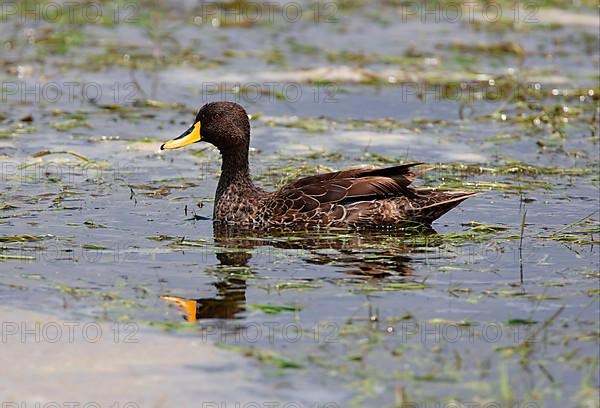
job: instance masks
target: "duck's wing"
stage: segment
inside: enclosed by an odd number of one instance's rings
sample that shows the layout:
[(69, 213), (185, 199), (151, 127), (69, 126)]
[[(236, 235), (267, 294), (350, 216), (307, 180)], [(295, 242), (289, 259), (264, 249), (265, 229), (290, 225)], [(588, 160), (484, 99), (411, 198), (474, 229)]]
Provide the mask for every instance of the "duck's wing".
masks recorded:
[(386, 177), (396, 179), (408, 185), (412, 182), (417, 175), (429, 169), (417, 171), (413, 171), (413, 167), (423, 164), (424, 163), (411, 163), (407, 164), (385, 168), (371, 169), (366, 169), (360, 168), (315, 175), (299, 179), (282, 188), (281, 190), (293, 189), (309, 185), (317, 184), (331, 180), (342, 179), (356, 179), (366, 177)]
[(415, 196), (415, 191), (408, 186), (419, 172), (412, 171), (411, 168), (421, 163), (410, 164), (381, 169), (354, 169), (312, 176), (300, 179), (278, 190), (273, 197), (275, 216), (287, 213), (302, 213), (309, 212), (328, 204), (346, 205), (363, 201), (370, 201), (394, 197), (403, 197), (411, 198)]

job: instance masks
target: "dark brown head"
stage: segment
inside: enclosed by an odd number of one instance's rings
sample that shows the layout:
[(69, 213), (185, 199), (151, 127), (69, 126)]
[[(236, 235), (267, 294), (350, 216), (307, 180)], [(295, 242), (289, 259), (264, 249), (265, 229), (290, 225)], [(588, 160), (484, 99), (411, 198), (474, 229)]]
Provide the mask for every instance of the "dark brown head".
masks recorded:
[(193, 124), (188, 130), (178, 137), (168, 141), (161, 146), (161, 150), (168, 149), (176, 149), (194, 143), (202, 141), (210, 143), (217, 147), (221, 152), (232, 150), (244, 149), (247, 150), (249, 146), (250, 132), (250, 125), (248, 116), (243, 107), (238, 104), (230, 102), (213, 102), (205, 105), (200, 109)]

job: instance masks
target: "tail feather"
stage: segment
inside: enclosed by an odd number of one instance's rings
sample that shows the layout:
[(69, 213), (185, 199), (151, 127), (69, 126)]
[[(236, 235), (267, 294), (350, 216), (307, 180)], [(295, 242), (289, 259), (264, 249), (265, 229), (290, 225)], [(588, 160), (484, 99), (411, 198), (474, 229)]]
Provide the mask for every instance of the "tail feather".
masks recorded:
[[(411, 214), (409, 218), (425, 224), (429, 224), (449, 211), (454, 208), (463, 201), (473, 196), (478, 194), (478, 192), (470, 191), (435, 192), (432, 191), (428, 191), (423, 206), (414, 208), (410, 210)], [(420, 193), (424, 193), (421, 189)]]

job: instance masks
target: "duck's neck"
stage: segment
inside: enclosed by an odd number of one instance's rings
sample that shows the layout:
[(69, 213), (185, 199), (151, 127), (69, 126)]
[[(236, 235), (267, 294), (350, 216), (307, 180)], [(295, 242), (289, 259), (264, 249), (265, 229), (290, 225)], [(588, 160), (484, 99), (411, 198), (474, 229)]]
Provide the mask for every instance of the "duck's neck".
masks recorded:
[(232, 190), (241, 194), (246, 194), (250, 191), (254, 191), (255, 189), (250, 176), (248, 156), (248, 147), (244, 148), (227, 150), (221, 152), (222, 160), (221, 174), (218, 185), (215, 198), (215, 208), (223, 196), (228, 190), (231, 185), (239, 186), (239, 188)]

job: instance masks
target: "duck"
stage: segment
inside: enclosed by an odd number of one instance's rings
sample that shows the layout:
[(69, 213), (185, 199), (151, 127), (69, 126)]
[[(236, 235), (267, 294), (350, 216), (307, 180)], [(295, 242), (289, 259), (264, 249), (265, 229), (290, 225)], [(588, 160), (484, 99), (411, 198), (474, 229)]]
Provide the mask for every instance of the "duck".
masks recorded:
[(200, 142), (212, 144), (219, 150), (222, 159), (221, 172), (214, 199), (213, 222), (245, 228), (271, 230), (275, 229), (366, 228), (404, 228), (411, 225), (430, 225), (435, 220), (477, 192), (472, 191), (443, 191), (427, 188), (415, 188), (410, 185), (418, 175), (430, 169), (417, 162), (382, 168), (357, 168), (303, 177), (274, 191), (268, 191), (255, 185), (250, 175), (249, 154), (251, 126), (249, 117), (245, 109), (237, 103), (220, 101), (208, 103), (200, 108), (192, 125), (179, 136), (162, 144), (160, 150), (172, 150)]

